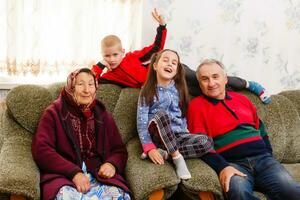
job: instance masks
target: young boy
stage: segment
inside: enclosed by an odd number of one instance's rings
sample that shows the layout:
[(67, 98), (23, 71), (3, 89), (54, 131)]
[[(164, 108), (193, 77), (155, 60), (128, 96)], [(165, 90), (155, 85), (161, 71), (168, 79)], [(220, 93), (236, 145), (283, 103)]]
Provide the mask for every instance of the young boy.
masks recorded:
[[(159, 23), (159, 27), (157, 28), (157, 32), (154, 43), (151, 45), (146, 47), (141, 50), (137, 50), (126, 54), (122, 47), (121, 40), (117, 36), (113, 35), (109, 35), (103, 38), (101, 42), (101, 48), (103, 60), (92, 67), (92, 69), (96, 74), (99, 83), (111, 83), (119, 85), (123, 87), (140, 88), (146, 80), (148, 69), (145, 63), (150, 60), (151, 56), (164, 48), (167, 33), (166, 24), (162, 16), (155, 9), (152, 13), (153, 18)], [(107, 72), (103, 73), (105, 67), (107, 68)]]
[[(158, 52), (164, 48), (167, 33), (166, 24), (162, 16), (155, 9), (152, 13), (153, 18), (159, 23), (155, 40), (153, 44), (142, 49), (143, 50), (138, 50), (125, 54), (125, 51), (122, 47), (121, 39), (114, 35), (109, 35), (103, 38), (101, 42), (101, 49), (103, 60), (92, 67), (92, 71), (96, 74), (99, 84), (107, 84), (109, 83), (118, 85), (122, 87), (141, 88), (147, 77), (148, 67), (147, 65), (152, 55)], [(271, 101), (270, 96), (259, 83), (252, 81), (247, 81), (238, 77), (228, 77), (228, 85), (230, 89), (238, 90), (247, 89), (259, 96), (263, 103), (268, 103)], [(195, 72), (185, 65), (183, 64), (185, 71), (186, 82), (187, 82), (189, 93), (193, 96), (197, 96), (201, 94), (201, 90), (198, 83)]]

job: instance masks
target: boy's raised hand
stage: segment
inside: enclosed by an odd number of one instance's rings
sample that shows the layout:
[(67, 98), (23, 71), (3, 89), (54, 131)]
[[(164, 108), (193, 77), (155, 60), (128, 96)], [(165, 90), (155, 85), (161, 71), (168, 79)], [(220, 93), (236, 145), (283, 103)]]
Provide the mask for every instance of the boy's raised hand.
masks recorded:
[(163, 17), (163, 16), (158, 13), (156, 8), (151, 12), (153, 17), (159, 24), (164, 26), (165, 25), (166, 25), (165, 21)]

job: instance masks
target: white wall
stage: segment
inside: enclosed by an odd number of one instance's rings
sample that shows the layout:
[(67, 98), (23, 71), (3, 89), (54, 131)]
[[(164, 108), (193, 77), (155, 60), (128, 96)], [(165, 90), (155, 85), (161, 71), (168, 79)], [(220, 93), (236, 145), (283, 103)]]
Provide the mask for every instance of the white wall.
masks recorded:
[(300, 55), (300, 0), (263, 0), (184, 0), (143, 0), (143, 22), (142, 45), (148, 45), (154, 40), (155, 32), (157, 25), (151, 16), (151, 11), (155, 6), (165, 17), (167, 22), (168, 34), (166, 48), (170, 48), (178, 51), (181, 56), (182, 61), (195, 69), (204, 58), (214, 58), (222, 61), (225, 65), (229, 74), (239, 76), (249, 80), (254, 80), (259, 82), (272, 93), (276, 93), (288, 89), (300, 89), (300, 63), (298, 59)]

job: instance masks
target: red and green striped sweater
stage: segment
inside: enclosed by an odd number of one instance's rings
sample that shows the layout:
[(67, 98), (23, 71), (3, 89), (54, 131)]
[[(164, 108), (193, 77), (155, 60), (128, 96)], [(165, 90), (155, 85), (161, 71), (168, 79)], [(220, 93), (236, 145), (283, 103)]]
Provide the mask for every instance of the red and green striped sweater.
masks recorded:
[(203, 133), (213, 138), (215, 152), (211, 152), (201, 158), (214, 169), (218, 173), (228, 165), (227, 161), (232, 161), (247, 157), (248, 156), (253, 156), (268, 152), (272, 153), (272, 149), (268, 137), (267, 132), (264, 125), (258, 117), (255, 107), (247, 97), (235, 92), (228, 91), (224, 100), (218, 100), (203, 95), (195, 98), (190, 102), (187, 116), (188, 122), (188, 128), (191, 133)]

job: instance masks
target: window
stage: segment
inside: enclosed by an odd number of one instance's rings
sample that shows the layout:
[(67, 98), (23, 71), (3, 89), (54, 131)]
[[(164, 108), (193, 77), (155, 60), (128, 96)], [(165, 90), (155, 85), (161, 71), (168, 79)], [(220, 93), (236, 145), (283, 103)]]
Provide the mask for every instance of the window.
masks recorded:
[(100, 41), (106, 34), (114, 34), (120, 37), (123, 43), (123, 47), (127, 51), (134, 49), (139, 48), (141, 29), (141, 1), (137, 0), (2, 0), (0, 3), (0, 83), (31, 83), (46, 84), (59, 81), (65, 81), (67, 74), (75, 68), (84, 67), (88, 67), (100, 60)]

